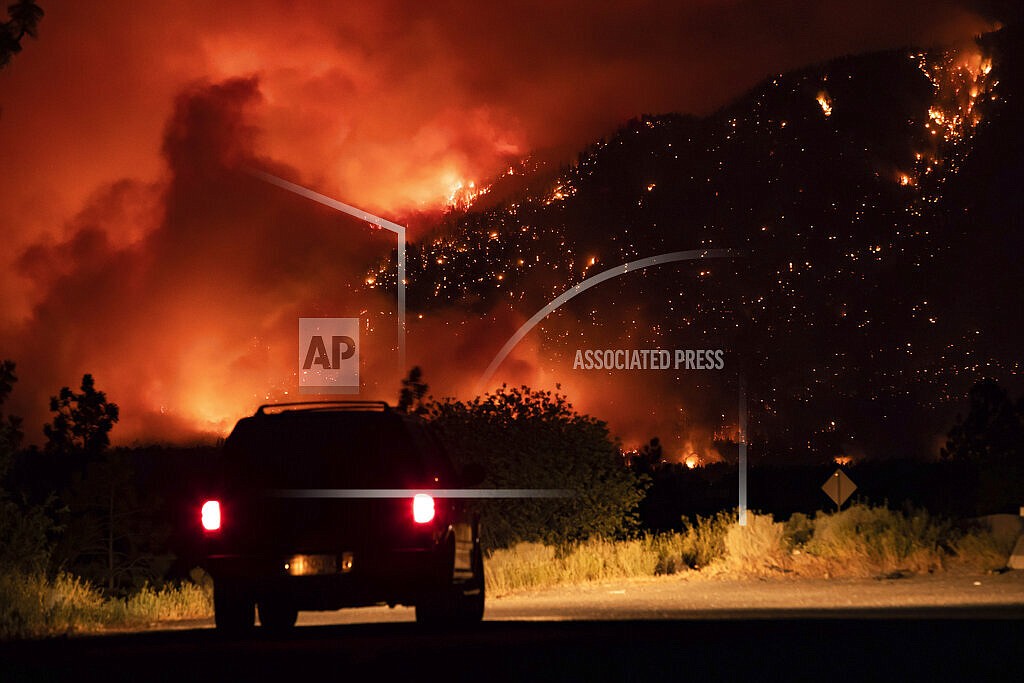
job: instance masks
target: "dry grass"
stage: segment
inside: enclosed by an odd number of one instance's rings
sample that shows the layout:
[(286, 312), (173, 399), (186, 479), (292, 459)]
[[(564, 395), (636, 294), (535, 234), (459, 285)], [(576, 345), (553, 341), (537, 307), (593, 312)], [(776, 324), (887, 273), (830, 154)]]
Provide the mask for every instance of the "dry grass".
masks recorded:
[(99, 627), (114, 618), (115, 612), (98, 591), (80, 579), (64, 573), (51, 580), (43, 576), (16, 574), (0, 575), (0, 639), (57, 635)]
[(935, 519), (922, 510), (904, 514), (881, 507), (855, 505), (843, 511), (827, 515), (819, 514), (814, 518), (812, 536), (801, 546), (795, 547), (794, 570), (801, 575), (862, 577), (883, 575), (895, 572), (926, 573), (943, 569), (948, 558), (947, 544), (957, 536), (950, 523)]
[(212, 616), (212, 593), (202, 586), (187, 582), (179, 585), (170, 585), (157, 589), (147, 586), (124, 601), (124, 619), (130, 624), (205, 618)]
[(820, 513), (813, 517), (797, 514), (784, 523), (775, 521), (770, 515), (748, 513), (747, 526), (740, 527), (733, 512), (724, 512), (710, 518), (699, 518), (682, 532), (622, 541), (593, 540), (559, 548), (529, 542), (493, 552), (486, 565), (487, 588), (491, 595), (501, 595), (518, 590), (617, 578), (642, 577), (690, 571), (741, 576), (789, 575), (820, 578), (885, 576), (895, 573), (932, 573), (956, 564), (980, 571), (1004, 567), (1016, 537), (978, 526), (960, 532), (952, 524), (921, 511), (902, 513), (883, 508), (857, 504), (840, 512)]
[(485, 577), (489, 595), (499, 595), (524, 589), (634, 576), (653, 576), (656, 572), (660, 555), (648, 539), (640, 539), (614, 542), (601, 539), (573, 544), (561, 549), (537, 543), (521, 543), (511, 548), (494, 551), (485, 564)]
[(212, 593), (207, 586), (192, 581), (157, 589), (147, 586), (125, 600), (105, 598), (100, 591), (83, 580), (68, 574), (61, 574), (51, 579), (44, 576), (14, 573), (0, 576), (0, 640), (43, 637), (114, 628), (139, 626), (156, 622), (212, 616)]
[(972, 569), (990, 571), (1004, 568), (1017, 540), (1018, 534), (1006, 529), (994, 530), (983, 524), (973, 526), (968, 532), (955, 540), (952, 546), (955, 562)]
[(741, 526), (737, 523), (730, 524), (724, 538), (724, 552), (719, 561), (720, 567), (732, 572), (759, 575), (789, 570), (791, 556), (787, 546), (784, 524), (773, 521), (772, 516), (747, 513), (747, 526)]

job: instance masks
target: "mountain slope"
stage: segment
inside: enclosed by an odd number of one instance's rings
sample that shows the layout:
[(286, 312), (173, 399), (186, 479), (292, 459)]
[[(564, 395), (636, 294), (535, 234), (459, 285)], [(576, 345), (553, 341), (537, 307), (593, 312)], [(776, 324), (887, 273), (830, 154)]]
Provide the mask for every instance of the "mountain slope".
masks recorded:
[[(607, 282), (544, 321), (542, 333), (552, 367), (570, 374), (576, 348), (729, 348), (731, 367), (744, 374), (750, 386), (752, 431), (781, 450), (807, 449), (822, 457), (850, 451), (881, 455), (935, 452), (935, 437), (944, 430), (971, 383), (986, 376), (1012, 382), (1019, 380), (1022, 360), (1016, 350), (1021, 323), (1005, 314), (1020, 305), (1021, 246), (1019, 32), (1008, 28), (961, 49), (907, 50), (852, 57), (770, 79), (705, 120), (676, 115), (642, 117), (586, 150), (553, 180), (539, 172), (507, 197), (489, 197), (488, 209), (453, 212), (432, 238), (412, 247), (409, 277), (409, 307), (436, 310), (438, 303), (476, 313), (509, 307), (527, 316), (585, 277), (630, 260), (675, 250), (711, 247), (744, 249), (745, 258), (657, 269)], [(686, 409), (694, 422), (717, 432), (734, 422), (735, 375), (726, 379), (666, 374), (646, 380), (642, 397), (656, 410)], [(394, 286), (389, 264), (382, 264), (375, 283)]]

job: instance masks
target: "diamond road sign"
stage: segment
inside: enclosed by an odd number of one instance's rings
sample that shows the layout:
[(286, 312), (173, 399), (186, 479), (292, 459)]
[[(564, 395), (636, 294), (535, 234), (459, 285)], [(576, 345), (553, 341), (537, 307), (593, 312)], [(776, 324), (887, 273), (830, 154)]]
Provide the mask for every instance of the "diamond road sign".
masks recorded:
[(839, 507), (850, 497), (857, 487), (841, 469), (837, 469), (826, 481), (821, 488)]

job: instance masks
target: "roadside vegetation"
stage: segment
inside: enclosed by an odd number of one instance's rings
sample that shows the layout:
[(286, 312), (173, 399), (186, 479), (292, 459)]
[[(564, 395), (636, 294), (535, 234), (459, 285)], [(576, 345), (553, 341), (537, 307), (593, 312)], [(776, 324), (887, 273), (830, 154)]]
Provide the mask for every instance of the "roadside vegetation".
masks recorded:
[(118, 417), (118, 408), (94, 387), (91, 376), (84, 376), (80, 394), (65, 387), (50, 401), (55, 420), (45, 428), (47, 453), (30, 453), (37, 461), (47, 457), (73, 470), (76, 475), (41, 492), (10, 484), (12, 467), (23, 436), (20, 418), (3, 414), (2, 409), (17, 380), (14, 362), (0, 362), (0, 640), (59, 635), (91, 630), (136, 627), (156, 622), (212, 616), (212, 582), (202, 571), (194, 571), (190, 579), (176, 582), (161, 582), (154, 571), (156, 554), (144, 542), (155, 536), (152, 529), (138, 526), (138, 515), (124, 506), (138, 496), (127, 483), (125, 458), (107, 458), (108, 434)]
[(899, 577), (952, 570), (991, 571), (1004, 569), (1016, 539), (1016, 534), (994, 532), (982, 522), (963, 528), (919, 510), (905, 513), (859, 503), (839, 512), (819, 513), (812, 517), (797, 513), (784, 522), (767, 515), (748, 513), (746, 527), (739, 526), (735, 511), (693, 521), (682, 531), (615, 541), (594, 539), (558, 546), (526, 542), (492, 552), (486, 565), (487, 588), (492, 597), (522, 590), (613, 579), (688, 573), (695, 577), (785, 577), (830, 578)]
[(212, 617), (212, 586), (189, 581), (157, 588), (146, 586), (126, 598), (106, 597), (102, 591), (79, 577), (64, 572), (51, 579), (42, 573), (0, 575), (0, 640), (61, 635), (96, 630), (138, 627), (161, 622)]
[[(954, 570), (989, 571), (1003, 569), (1018, 534), (989, 529), (985, 524), (952, 522), (969, 514), (932, 515), (920, 507), (898, 511), (861, 501), (841, 511), (809, 515), (787, 509), (785, 515), (749, 513), (746, 527), (738, 526), (735, 510), (683, 518), (669, 506), (651, 506), (674, 524), (660, 527), (643, 516), (643, 503), (676, 471), (663, 461), (657, 439), (628, 460), (603, 421), (580, 414), (558, 393), (505, 388), (470, 401), (424, 401), (428, 389), (417, 368), (403, 382), (398, 408), (433, 422), (458, 466), (481, 465), (486, 475), (482, 487), (558, 490), (572, 495), (479, 502), (477, 509), (483, 520), (487, 590), (492, 597), (527, 589), (623, 578), (686, 574), (696, 577), (894, 577)], [(45, 448), (23, 448), (21, 419), (4, 413), (4, 405), (17, 380), (13, 361), (0, 363), (0, 639), (50, 636), (212, 617), (212, 580), (198, 568), (186, 576), (192, 555), (171, 532), (181, 526), (168, 501), (179, 501), (192, 489), (213, 448), (182, 452), (154, 447), (110, 450), (109, 433), (118, 420), (119, 410), (86, 374), (78, 392), (64, 386), (51, 400), (52, 422), (44, 427)], [(985, 492), (986, 499), (1001, 501), (1024, 475), (1017, 447), (1024, 432), (1024, 400), (1014, 406), (999, 389), (985, 384), (971, 393), (971, 412), (951, 431), (946, 459), (978, 467), (979, 477), (969, 488)], [(672, 500), (693, 506), (692, 490), (665, 486)]]
[[(540, 542), (558, 546), (592, 537), (619, 537), (638, 528), (636, 509), (644, 494), (647, 479), (624, 466), (620, 444), (612, 437), (605, 422), (577, 412), (564, 396), (549, 391), (504, 387), (468, 402), (445, 399), (425, 405), (420, 412), (435, 426), (457, 466), (480, 465), (486, 474), (482, 488), (565, 491), (565, 497), (491, 500), (475, 503), (483, 519), (482, 541), (487, 548), (507, 547), (517, 541)], [(419, 382), (421, 396), (426, 386)]]

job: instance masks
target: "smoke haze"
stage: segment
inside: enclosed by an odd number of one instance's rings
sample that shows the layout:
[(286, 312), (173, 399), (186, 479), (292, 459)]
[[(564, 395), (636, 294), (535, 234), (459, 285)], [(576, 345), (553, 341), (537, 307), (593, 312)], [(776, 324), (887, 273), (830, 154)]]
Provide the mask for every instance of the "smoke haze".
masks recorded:
[[(113, 439), (119, 443), (219, 435), (262, 401), (288, 399), (296, 393), (296, 318), (316, 316), (361, 317), (365, 325), (367, 397), (395, 400), (399, 377), (390, 351), (395, 342), (394, 298), (361, 288), (366, 273), (394, 247), (392, 236), (268, 186), (241, 169), (259, 167), (392, 219), (441, 210), (458, 184), (486, 180), (535, 149), (567, 162), (579, 148), (641, 112), (709, 113), (769, 74), (848, 53), (906, 45), (960, 41), (988, 27), (982, 19), (955, 3), (828, 0), (820, 3), (705, 0), (685, 3), (463, 3), (145, 2), (46, 2), (38, 37), (0, 75), (0, 231), (0, 356), (17, 361), (19, 379), (9, 411), (24, 416), (29, 441), (39, 441), (49, 396), (89, 372), (123, 411)], [(409, 363), (423, 365), (434, 394), (466, 393), (521, 320), (506, 312), (475, 320), (444, 310), (410, 320)], [(597, 390), (578, 377), (560, 378), (540, 361), (538, 342), (527, 338), (503, 367), (501, 380), (584, 394)], [(637, 424), (646, 409), (624, 404), (618, 424)]]

